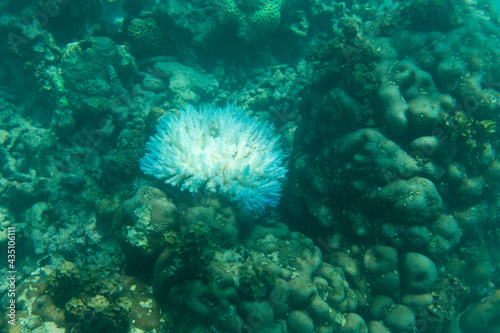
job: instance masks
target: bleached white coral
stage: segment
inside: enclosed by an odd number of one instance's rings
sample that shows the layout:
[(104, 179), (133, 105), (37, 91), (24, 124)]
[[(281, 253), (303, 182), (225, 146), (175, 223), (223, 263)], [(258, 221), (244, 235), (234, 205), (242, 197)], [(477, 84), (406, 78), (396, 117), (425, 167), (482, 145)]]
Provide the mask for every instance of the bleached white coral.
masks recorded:
[(280, 136), (273, 133), (274, 128), (271, 124), (244, 117), (243, 111), (231, 105), (225, 108), (205, 107), (200, 110), (189, 107), (178, 115), (171, 113), (161, 119), (156, 135), (151, 138), (146, 146), (147, 152), (140, 162), (141, 170), (172, 185), (180, 185), (182, 190), (188, 190), (194, 194), (203, 186), (212, 193), (220, 192), (245, 208), (262, 214), (267, 206), (274, 207), (278, 205), (281, 195), (281, 182), (287, 171), (283, 164), (284, 154), (280, 146)]

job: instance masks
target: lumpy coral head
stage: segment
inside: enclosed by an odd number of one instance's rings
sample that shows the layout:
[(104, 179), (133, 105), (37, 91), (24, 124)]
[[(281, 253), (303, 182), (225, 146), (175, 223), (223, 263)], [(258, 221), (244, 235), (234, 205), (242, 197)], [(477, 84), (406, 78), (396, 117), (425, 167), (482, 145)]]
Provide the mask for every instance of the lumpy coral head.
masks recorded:
[(266, 207), (277, 207), (281, 196), (281, 183), (287, 171), (283, 164), (285, 156), (280, 145), (280, 136), (274, 134), (274, 128), (271, 124), (244, 117), (244, 112), (232, 105), (222, 108), (210, 106), (199, 109), (189, 107), (178, 114), (171, 113), (162, 118), (157, 128), (157, 132), (146, 144), (146, 154), (140, 161), (141, 170), (146, 174), (161, 179), (165, 179), (166, 183), (194, 193), (203, 187), (211, 193), (221, 193), (245, 209), (263, 213)]

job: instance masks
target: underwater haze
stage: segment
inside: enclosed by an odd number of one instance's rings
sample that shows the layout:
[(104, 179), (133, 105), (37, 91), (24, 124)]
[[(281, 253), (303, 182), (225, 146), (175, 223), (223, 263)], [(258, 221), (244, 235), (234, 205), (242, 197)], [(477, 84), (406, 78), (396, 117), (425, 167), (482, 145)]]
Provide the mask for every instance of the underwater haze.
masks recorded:
[(181, 0), (0, 0), (0, 273), (0, 332), (15, 333), (500, 333), (500, 126), (500, 1), (474, 0)]

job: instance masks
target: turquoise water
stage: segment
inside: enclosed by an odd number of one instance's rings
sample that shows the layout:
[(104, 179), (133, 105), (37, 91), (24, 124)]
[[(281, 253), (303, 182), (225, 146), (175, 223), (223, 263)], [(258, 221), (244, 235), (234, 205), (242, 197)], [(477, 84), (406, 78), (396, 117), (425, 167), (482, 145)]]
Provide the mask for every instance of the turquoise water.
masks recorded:
[(492, 6), (498, 11), (500, 8), (500, 2), (498, 1), (494, 1), (496, 0), (492, 1), (491, 2)]
[(98, 0), (0, 1), (0, 242), (3, 254), (0, 302), (5, 314), (0, 318), (0, 332), (146, 332), (295, 333), (334, 332), (491, 333), (500, 331), (500, 199), (500, 141), (498, 124), (500, 111), (500, 2), (496, 1), (271, 0), (188, 0), (182, 1)]

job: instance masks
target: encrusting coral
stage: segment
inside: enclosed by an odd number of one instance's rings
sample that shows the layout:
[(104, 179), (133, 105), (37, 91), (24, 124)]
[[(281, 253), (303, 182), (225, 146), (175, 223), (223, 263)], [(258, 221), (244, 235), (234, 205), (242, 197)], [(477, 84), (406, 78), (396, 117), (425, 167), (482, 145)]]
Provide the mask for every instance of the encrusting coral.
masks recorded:
[(147, 142), (147, 152), (140, 162), (142, 171), (175, 186), (180, 184), (182, 189), (195, 193), (203, 186), (211, 193), (222, 193), (245, 209), (255, 211), (262, 214), (267, 206), (277, 207), (281, 196), (281, 182), (287, 171), (283, 164), (284, 154), (280, 147), (279, 137), (273, 134), (274, 127), (270, 124), (257, 121), (250, 118), (244, 118), (243, 112), (231, 104), (225, 108), (206, 107), (200, 110), (189, 107), (178, 115), (169, 114), (161, 120), (157, 128), (157, 134)]

